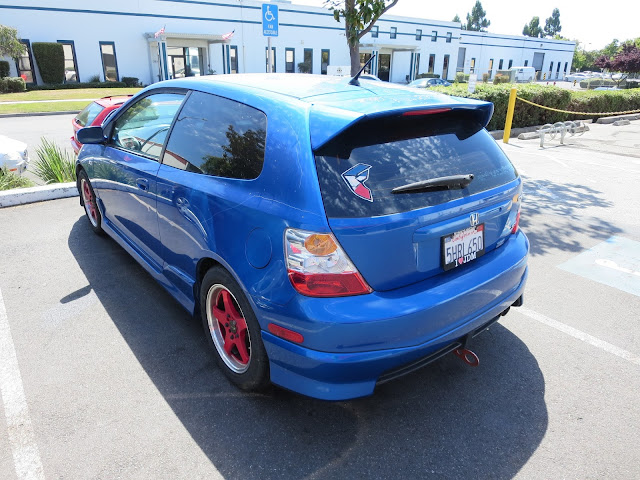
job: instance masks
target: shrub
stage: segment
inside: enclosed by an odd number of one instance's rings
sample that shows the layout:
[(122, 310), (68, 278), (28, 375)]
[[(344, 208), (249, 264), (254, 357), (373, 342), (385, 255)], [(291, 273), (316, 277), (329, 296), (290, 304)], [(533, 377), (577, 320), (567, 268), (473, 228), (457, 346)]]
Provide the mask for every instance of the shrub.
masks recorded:
[(99, 82), (95, 83), (87, 82), (81, 83), (72, 83), (52, 85), (38, 85), (40, 86), (32, 85), (28, 86), (26, 89), (30, 91), (35, 90), (62, 90), (67, 89), (90, 88), (123, 88), (127, 86), (122, 82)]
[[(514, 128), (541, 125), (560, 121), (585, 119), (590, 118), (596, 119), (600, 117), (588, 112), (615, 112), (640, 109), (640, 91), (636, 90), (590, 91), (571, 91), (557, 87), (532, 84), (518, 85), (518, 96), (537, 104), (559, 109), (578, 112), (585, 112), (585, 115), (568, 114), (550, 111), (517, 101), (512, 125)], [(432, 87), (431, 89), (443, 93), (456, 96), (473, 98), (492, 102), (494, 106), (493, 116), (487, 128), (491, 130), (499, 130), (504, 128), (511, 84), (492, 85), (488, 84), (479, 84), (473, 94), (469, 94), (465, 85), (454, 85), (450, 87)]]
[(601, 86), (614, 86), (618, 83), (616, 81), (608, 79), (593, 78), (589, 79), (580, 81), (580, 87), (583, 88), (592, 89)]
[(298, 64), (298, 69), (299, 73), (310, 73), (311, 71), (311, 66), (309, 63), (301, 62), (299, 63)]
[(0, 167), (0, 191), (12, 189), (17, 188), (21, 188), (34, 186), (33, 182), (27, 178), (18, 175), (14, 173), (7, 170), (6, 167)]
[(464, 74), (463, 72), (457, 72), (456, 75), (455, 79), (455, 83), (463, 83), (468, 82), (469, 76), (468, 74)]
[(488, 83), (489, 77), (489, 73), (483, 73), (482, 76), (482, 82), (484, 83)]
[(90, 77), (89, 78), (88, 82), (91, 83), (100, 83), (101, 81), (100, 75), (99, 74), (95, 74)]
[(0, 93), (7, 93), (22, 92), (26, 90), (26, 85), (24, 79), (20, 77), (8, 77), (0, 79)]
[(43, 137), (41, 140), (41, 146), (35, 150), (39, 160), (34, 164), (34, 173), (47, 184), (56, 183), (72, 182), (76, 181), (75, 165), (75, 161), (67, 151), (62, 149), (52, 141), (50, 141)]
[(140, 86), (139, 78), (135, 77), (122, 77), (121, 81), (128, 87), (136, 87)]
[(429, 73), (424, 73), (416, 76), (416, 79), (427, 78), (440, 78), (440, 76), (439, 74)]
[(33, 42), (32, 48), (40, 74), (43, 82), (49, 84), (62, 84), (64, 80), (64, 54), (63, 45), (59, 43), (47, 42)]
[(9, 76), (10, 70), (10, 66), (8, 61), (0, 61), (0, 78), (4, 78)]
[(496, 75), (493, 81), (494, 85), (500, 84), (503, 83), (509, 83), (510, 81), (510, 76), (502, 74), (500, 74), (500, 73)]

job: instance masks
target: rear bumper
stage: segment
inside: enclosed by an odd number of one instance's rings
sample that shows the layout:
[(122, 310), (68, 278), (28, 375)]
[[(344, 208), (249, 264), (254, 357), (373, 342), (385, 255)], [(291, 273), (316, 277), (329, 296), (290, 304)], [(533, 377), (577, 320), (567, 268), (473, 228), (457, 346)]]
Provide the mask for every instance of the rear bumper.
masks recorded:
[[(271, 313), (259, 312), (260, 322), (278, 319), (277, 323), (302, 333), (305, 338), (304, 346), (285, 341), (263, 330), (262, 336), (270, 361), (272, 382), (305, 395), (328, 400), (343, 400), (372, 394), (376, 383), (415, 369), (410, 365), (421, 366), (425, 359), (444, 348), (452, 347), (464, 337), (481, 331), (522, 296), (528, 274), (527, 263), (528, 241), (523, 233), (513, 236), (500, 252), (487, 265), (480, 265), (433, 288), (415, 292), (420, 285), (401, 290), (411, 295), (372, 295), (331, 300), (343, 308), (332, 309), (333, 315), (325, 315), (323, 320), (314, 320), (313, 311), (299, 312), (298, 320)], [(313, 344), (333, 345), (328, 349), (312, 348)], [(355, 302), (355, 308), (346, 308), (346, 299)]]

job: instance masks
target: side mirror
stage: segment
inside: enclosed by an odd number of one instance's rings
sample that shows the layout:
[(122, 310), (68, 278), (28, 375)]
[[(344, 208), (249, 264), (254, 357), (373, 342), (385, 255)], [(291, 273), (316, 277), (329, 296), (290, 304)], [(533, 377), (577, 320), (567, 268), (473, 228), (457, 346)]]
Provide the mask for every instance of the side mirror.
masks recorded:
[(105, 142), (105, 136), (102, 127), (98, 126), (93, 126), (89, 127), (81, 128), (76, 135), (79, 142), (83, 144), (101, 144)]

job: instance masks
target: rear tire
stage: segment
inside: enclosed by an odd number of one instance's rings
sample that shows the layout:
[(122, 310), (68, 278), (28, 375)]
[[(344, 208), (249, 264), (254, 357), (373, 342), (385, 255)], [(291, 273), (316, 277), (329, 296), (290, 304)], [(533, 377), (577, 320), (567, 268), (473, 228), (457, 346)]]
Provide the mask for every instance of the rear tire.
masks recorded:
[(230, 381), (242, 390), (253, 391), (261, 390), (270, 384), (268, 358), (261, 337), (261, 329), (249, 302), (237, 282), (227, 271), (220, 267), (213, 267), (204, 276), (200, 290), (200, 307), (203, 326), (208, 341), (213, 348), (218, 365)]
[(93, 231), (97, 234), (103, 234), (104, 232), (101, 226), (102, 219), (93, 188), (85, 171), (80, 169), (77, 176), (77, 184), (79, 193), (81, 197), (81, 202), (84, 207), (87, 218)]

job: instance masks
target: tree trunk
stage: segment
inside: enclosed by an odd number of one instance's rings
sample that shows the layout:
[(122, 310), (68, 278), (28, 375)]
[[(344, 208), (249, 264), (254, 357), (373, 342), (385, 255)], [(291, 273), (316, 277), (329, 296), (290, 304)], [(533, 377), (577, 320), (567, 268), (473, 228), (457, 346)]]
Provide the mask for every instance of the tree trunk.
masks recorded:
[(355, 76), (361, 68), (360, 62), (359, 43), (355, 45), (349, 45), (349, 49), (351, 64), (351, 77)]

